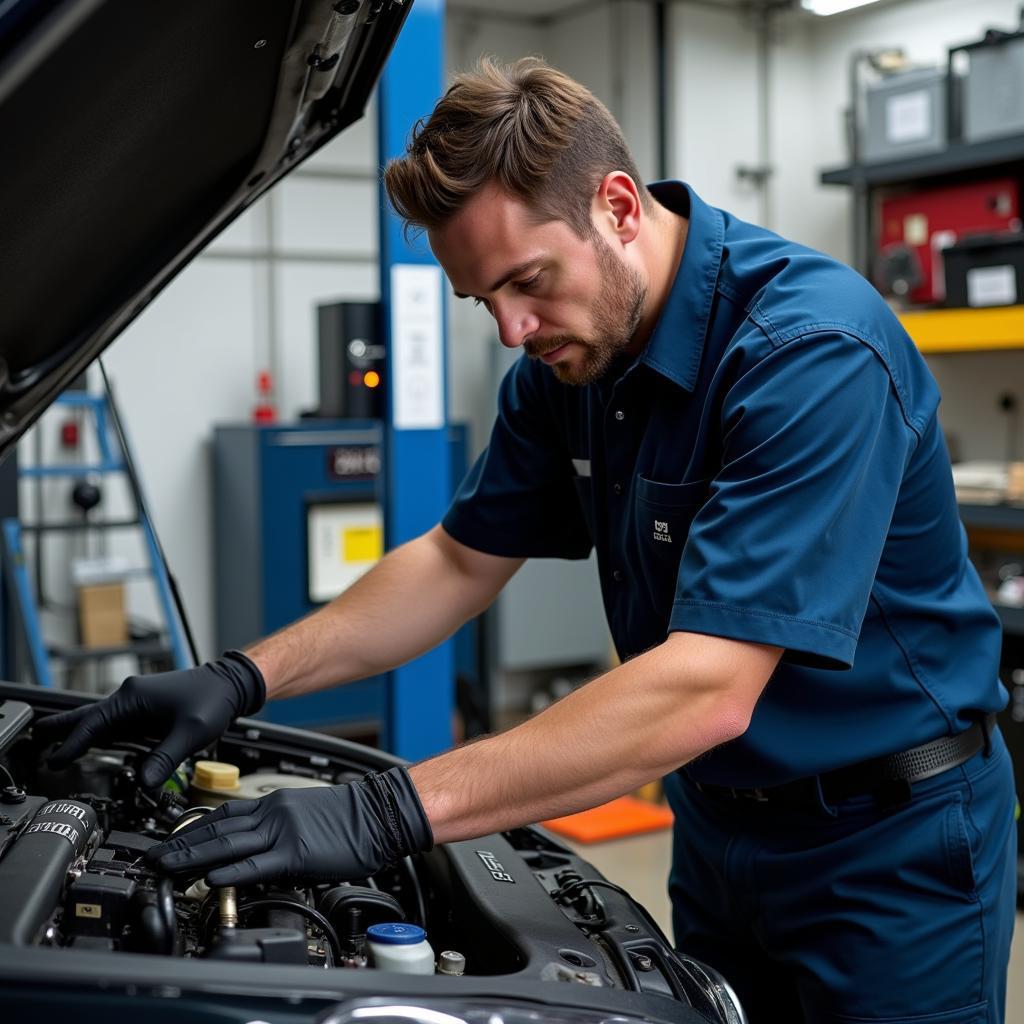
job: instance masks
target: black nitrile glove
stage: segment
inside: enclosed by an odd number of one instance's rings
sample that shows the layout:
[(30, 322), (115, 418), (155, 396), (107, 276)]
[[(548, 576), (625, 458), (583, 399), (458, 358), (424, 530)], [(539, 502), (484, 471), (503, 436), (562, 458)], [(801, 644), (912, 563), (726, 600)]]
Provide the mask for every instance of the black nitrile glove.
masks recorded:
[(314, 881), (343, 881), (366, 878), (384, 866), (414, 853), (429, 850), (433, 845), (432, 830), (406, 767), (394, 767), (383, 773), (371, 772), (358, 782), (320, 788), (280, 789), (259, 800), (231, 800), (166, 841), (150, 848), (145, 855), (147, 862), (169, 873), (199, 874), (215, 867), (205, 876), (209, 886), (244, 886), (284, 877)]
[(142, 764), (140, 779), (145, 787), (161, 785), (183, 759), (218, 738), (237, 716), (256, 713), (266, 701), (266, 686), (259, 668), (240, 651), (229, 651), (220, 658), (192, 669), (129, 677), (118, 689), (104, 700), (41, 720), (34, 728), (35, 734), (48, 741), (68, 737), (47, 761), (52, 768), (61, 769), (93, 746), (120, 739), (134, 739), (152, 734), (162, 739)]

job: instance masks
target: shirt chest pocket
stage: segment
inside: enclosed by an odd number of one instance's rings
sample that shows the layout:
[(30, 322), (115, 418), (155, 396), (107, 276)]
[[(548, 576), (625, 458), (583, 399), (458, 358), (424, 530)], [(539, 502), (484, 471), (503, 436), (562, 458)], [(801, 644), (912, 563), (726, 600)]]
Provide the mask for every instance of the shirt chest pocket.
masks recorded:
[(709, 495), (710, 479), (677, 484), (661, 483), (640, 476), (636, 480), (635, 536), (644, 583), (652, 604), (667, 616), (674, 600), (679, 562), (693, 520)]

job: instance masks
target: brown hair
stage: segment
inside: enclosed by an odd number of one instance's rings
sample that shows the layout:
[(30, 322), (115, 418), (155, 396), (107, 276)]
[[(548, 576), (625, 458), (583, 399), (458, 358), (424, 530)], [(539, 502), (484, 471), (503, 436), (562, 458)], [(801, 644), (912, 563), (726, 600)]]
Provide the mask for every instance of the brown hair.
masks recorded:
[(543, 220), (564, 220), (582, 239), (592, 236), (591, 203), (594, 192), (606, 174), (619, 169), (635, 181), (648, 210), (652, 203), (616, 121), (604, 105), (584, 86), (537, 58), (524, 58), (506, 66), (484, 57), (473, 71), (458, 75), (428, 119), (418, 121), (405, 155), (389, 162), (383, 178), (390, 201), (408, 228), (432, 229), (442, 226), (480, 189), (492, 181), (509, 194), (525, 202)]

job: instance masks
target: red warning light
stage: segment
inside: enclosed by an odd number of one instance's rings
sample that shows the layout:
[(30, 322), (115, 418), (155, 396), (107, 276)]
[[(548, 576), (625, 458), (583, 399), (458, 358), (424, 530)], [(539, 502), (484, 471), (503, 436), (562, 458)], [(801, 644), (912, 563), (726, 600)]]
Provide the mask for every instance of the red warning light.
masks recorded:
[(348, 377), (350, 386), (357, 387), (363, 383), (362, 374), (357, 370), (351, 370)]

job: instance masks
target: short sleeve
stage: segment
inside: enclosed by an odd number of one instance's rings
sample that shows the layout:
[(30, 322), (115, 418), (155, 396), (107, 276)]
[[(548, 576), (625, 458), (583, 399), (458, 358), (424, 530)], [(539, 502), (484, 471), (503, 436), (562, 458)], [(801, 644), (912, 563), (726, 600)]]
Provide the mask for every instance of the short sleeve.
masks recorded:
[(535, 368), (526, 357), (519, 359), (504, 376), (499, 395), (498, 412), (489, 443), (460, 486), (441, 525), (456, 540), (476, 550), (507, 557), (553, 557), (577, 559), (587, 558), (593, 546), (575, 484), (571, 458), (564, 442), (565, 433)]
[(707, 500), (694, 519), (682, 554), (669, 629), (711, 634), (784, 647), (786, 660), (815, 667), (848, 668), (853, 665), (857, 642), (907, 464), (917, 438), (905, 418), (886, 365), (870, 347), (851, 335), (830, 332), (803, 336), (773, 350), (739, 378), (726, 394), (722, 408), (723, 456)]

